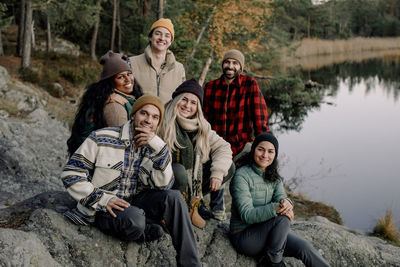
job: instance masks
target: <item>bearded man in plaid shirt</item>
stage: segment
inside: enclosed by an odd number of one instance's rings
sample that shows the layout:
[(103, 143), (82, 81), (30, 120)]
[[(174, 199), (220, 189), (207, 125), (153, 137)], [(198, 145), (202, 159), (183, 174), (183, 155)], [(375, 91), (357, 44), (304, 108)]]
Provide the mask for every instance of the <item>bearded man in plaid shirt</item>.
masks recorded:
[[(204, 86), (204, 94), (203, 109), (204, 115), (215, 131), (228, 142), (230, 143), (234, 158), (236, 159), (248, 149), (250, 152), (250, 146), (245, 144), (252, 142), (255, 136), (269, 130), (267, 125), (268, 115), (267, 107), (263, 96), (255, 79), (242, 74), (244, 66), (244, 55), (239, 51), (234, 49), (226, 52), (222, 61), (222, 67), (223, 73), (220, 78), (209, 82)], [(224, 219), (225, 215), (223, 200), (223, 189), (212, 192), (210, 206), (216, 219)]]

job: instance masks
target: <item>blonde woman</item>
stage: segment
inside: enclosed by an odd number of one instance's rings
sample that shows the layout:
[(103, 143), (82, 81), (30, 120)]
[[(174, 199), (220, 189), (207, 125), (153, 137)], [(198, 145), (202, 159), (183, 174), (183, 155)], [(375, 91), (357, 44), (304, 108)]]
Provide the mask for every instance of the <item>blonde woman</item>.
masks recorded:
[(173, 188), (181, 191), (188, 205), (189, 210), (193, 225), (202, 228), (206, 225), (205, 220), (200, 216), (198, 211), (203, 195), (213, 192), (219, 189), (223, 183), (232, 178), (235, 169), (232, 159), (232, 154), (229, 143), (224, 140), (213, 131), (210, 125), (205, 119), (202, 110), (203, 91), (201, 87), (195, 79), (191, 79), (182, 83), (172, 94), (172, 99), (165, 105), (165, 117), (160, 127), (159, 136), (166, 142), (172, 153), (172, 158), (175, 181)]

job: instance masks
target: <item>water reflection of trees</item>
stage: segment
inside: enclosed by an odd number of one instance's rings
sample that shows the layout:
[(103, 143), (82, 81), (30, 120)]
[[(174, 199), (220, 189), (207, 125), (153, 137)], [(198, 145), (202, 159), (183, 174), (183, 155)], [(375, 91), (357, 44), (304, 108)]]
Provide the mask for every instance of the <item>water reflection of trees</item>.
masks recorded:
[(330, 90), (329, 94), (336, 95), (339, 88), (339, 82), (347, 81), (350, 92), (355, 88), (353, 87), (363, 81), (366, 85), (366, 93), (375, 88), (376, 83), (376, 79), (378, 79), (380, 85), (388, 96), (392, 96), (395, 101), (399, 100), (400, 80), (400, 56), (395, 57), (389, 57), (381, 59), (372, 59), (366, 60), (360, 63), (355, 63), (349, 62), (340, 64), (336, 64), (312, 71), (302, 73), (303, 77), (310, 77), (311, 79), (323, 84)]
[(270, 81), (259, 81), (260, 87), (263, 93), (268, 107), (269, 117), (269, 125), (274, 128), (274, 130), (280, 132), (290, 130), (300, 131), (303, 122), (307, 115), (308, 111), (314, 108), (318, 108), (323, 98), (323, 92), (318, 88), (305, 88), (304, 84), (300, 78), (277, 78)]
[[(366, 94), (375, 89), (376, 83), (379, 82), (380, 86), (385, 92), (385, 94), (392, 97), (396, 102), (400, 96), (400, 57), (395, 58), (373, 59), (364, 61), (360, 63), (353, 63), (349, 62), (340, 64), (336, 64), (313, 71), (302, 72), (298, 75), (303, 78), (279, 78), (271, 80), (259, 80), (258, 82), (266, 100), (270, 116), (269, 120), (269, 124), (275, 130), (281, 132), (289, 130), (300, 131), (303, 123), (309, 111), (318, 108), (323, 101), (325, 96), (337, 96), (340, 82), (346, 82), (350, 91), (354, 90), (355, 86), (363, 81), (366, 85)], [(303, 82), (310, 79), (323, 85), (323, 88), (305, 88)], [(292, 74), (295, 71), (291, 70)]]

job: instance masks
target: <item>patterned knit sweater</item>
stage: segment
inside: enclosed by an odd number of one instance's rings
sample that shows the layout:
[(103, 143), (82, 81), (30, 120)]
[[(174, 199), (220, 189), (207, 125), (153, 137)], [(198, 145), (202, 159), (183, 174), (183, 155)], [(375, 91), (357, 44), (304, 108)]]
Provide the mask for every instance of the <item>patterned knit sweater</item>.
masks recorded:
[[(170, 188), (174, 182), (171, 164), (171, 157), (166, 145), (162, 139), (156, 136), (145, 146), (141, 146), (135, 154), (140, 156), (139, 161), (136, 157), (134, 163), (139, 165), (131, 167), (133, 162), (129, 162), (130, 154), (132, 154), (135, 148), (133, 142), (131, 121), (129, 121), (122, 126), (106, 128), (93, 132), (70, 158), (65, 166), (61, 176), (62, 181), (68, 192), (74, 199), (78, 201), (77, 209), (83, 214), (88, 217), (88, 221), (92, 223), (96, 211), (104, 211), (109, 200), (121, 192), (120, 188), (125, 179), (132, 180), (135, 187), (131, 194), (136, 194), (143, 190), (154, 189), (158, 189), (165, 190)], [(126, 169), (138, 168), (131, 172)], [(129, 172), (132, 176), (126, 177)]]

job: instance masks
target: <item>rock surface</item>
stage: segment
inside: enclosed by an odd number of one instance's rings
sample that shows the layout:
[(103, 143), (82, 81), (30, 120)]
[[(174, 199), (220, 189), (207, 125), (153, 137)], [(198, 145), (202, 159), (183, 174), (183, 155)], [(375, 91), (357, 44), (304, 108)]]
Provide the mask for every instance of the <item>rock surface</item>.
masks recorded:
[[(68, 129), (61, 123), (50, 118), (42, 108), (36, 107), (23, 119), (11, 118), (0, 106), (0, 175), (2, 183), (0, 185), (0, 266), (176, 266), (175, 253), (170, 236), (166, 235), (157, 241), (146, 244), (139, 244), (135, 242), (125, 242), (103, 234), (94, 227), (73, 225), (61, 214), (76, 204), (65, 191), (59, 178), (61, 170), (66, 158), (66, 149), (65, 142), (69, 135)], [(292, 231), (310, 241), (332, 266), (400, 266), (400, 248), (388, 244), (381, 240), (333, 223), (322, 217), (314, 217), (308, 220), (297, 219), (292, 226)], [(235, 252), (228, 239), (228, 222), (220, 223), (212, 219), (203, 230), (195, 228), (194, 231), (201, 260), (204, 267), (234, 266), (256, 266), (256, 261)], [(286, 266), (304, 266), (301, 262), (292, 258), (285, 258)], [(37, 97), (28, 94), (29, 87), (21, 84), (26, 87), (27, 97)], [(1, 89), (6, 91), (12, 95), (13, 89)], [(40, 97), (36, 103), (41, 103)]]
[[(0, 229), (0, 266), (175, 266), (175, 251), (172, 245), (170, 236), (166, 235), (157, 241), (146, 244), (139, 244), (135, 242), (127, 242), (105, 235), (95, 228), (88, 226), (78, 226), (70, 223), (61, 213), (76, 203), (62, 190), (43, 193), (0, 211), (1, 222), (11, 222), (17, 218), (25, 217), (24, 223), (20, 225), (14, 224), (16, 229), (6, 228)], [(312, 243), (332, 266), (400, 266), (400, 248), (392, 246), (377, 238), (351, 231), (345, 227), (330, 222), (322, 217), (314, 217), (308, 220), (296, 220), (292, 227), (292, 231)], [(209, 220), (205, 229), (193, 228), (198, 245), (199, 253), (203, 266), (256, 266), (256, 262), (251, 258), (238, 254), (231, 245), (228, 238), (228, 222), (221, 223), (214, 220)], [(301, 262), (293, 258), (285, 258), (286, 266), (304, 266)], [(8, 257), (13, 253), (19, 256)]]

